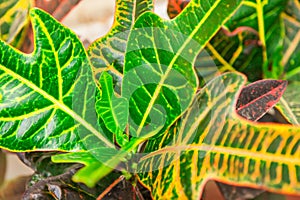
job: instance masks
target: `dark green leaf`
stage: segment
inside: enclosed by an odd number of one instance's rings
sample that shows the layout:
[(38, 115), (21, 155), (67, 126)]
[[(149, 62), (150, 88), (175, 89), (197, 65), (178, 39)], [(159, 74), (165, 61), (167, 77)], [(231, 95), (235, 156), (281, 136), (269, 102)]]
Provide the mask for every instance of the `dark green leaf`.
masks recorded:
[(94, 81), (89, 61), (82, 45), (76, 35), (53, 19), (51, 16), (42, 11), (34, 8), (30, 13), (35, 34), (35, 51), (31, 54), (23, 54), (5, 43), (0, 41), (0, 74), (1, 78), (0, 83), (0, 126), (1, 130), (0, 135), (0, 146), (15, 151), (50, 150), (61, 150), (70, 151), (83, 150), (89, 148), (89, 145), (97, 145), (104, 144), (112, 147), (113, 145), (109, 140), (105, 138), (97, 124), (98, 118), (95, 109), (95, 94), (98, 89)]

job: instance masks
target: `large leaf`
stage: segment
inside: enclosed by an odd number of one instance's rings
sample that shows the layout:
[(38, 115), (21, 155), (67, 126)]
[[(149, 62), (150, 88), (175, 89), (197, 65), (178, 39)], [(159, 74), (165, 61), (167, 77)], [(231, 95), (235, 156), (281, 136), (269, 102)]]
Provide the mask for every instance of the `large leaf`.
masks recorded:
[(0, 85), (1, 91), (0, 114), (0, 147), (16, 151), (29, 151), (41, 149), (48, 150), (64, 150), (69, 151), (82, 150), (86, 149), (88, 144), (98, 145), (98, 141), (107, 145), (112, 146), (114, 145), (102, 135), (100, 128), (96, 126), (98, 118), (95, 109), (95, 93), (98, 89), (94, 81), (89, 61), (85, 52), (84, 48), (76, 35), (66, 28), (61, 25), (49, 15), (42, 11), (34, 8), (30, 13), (35, 34), (35, 51), (31, 54), (23, 54), (5, 43), (0, 41), (0, 74), (1, 78)]
[(152, 195), (157, 199), (170, 199), (174, 198), (187, 199), (200, 199), (205, 183), (211, 179), (237, 186), (246, 186), (284, 193), (295, 194), (300, 191), (300, 177), (296, 174), (300, 173), (299, 144), (300, 128), (295, 126), (264, 123), (255, 123), (239, 117), (235, 111), (236, 107), (236, 102), (245, 80), (244, 76), (234, 73), (229, 73), (216, 78), (200, 91), (195, 100), (193, 109), (189, 109), (182, 120), (172, 128), (173, 132), (169, 132), (157, 139), (149, 141), (145, 149), (146, 155), (142, 158), (138, 168), (140, 180), (152, 190)]
[[(287, 0), (261, 1), (249, 0), (243, 1), (242, 5), (225, 26), (223, 30), (218, 33), (207, 45), (205, 49), (209, 54), (205, 54), (199, 55), (199, 60), (196, 66), (199, 74), (208, 78), (210, 78), (219, 72), (229, 71), (233, 71), (237, 70), (246, 74), (250, 81), (254, 81), (263, 78), (263, 77), (277, 79), (282, 77), (284, 70), (282, 62), (283, 57), (284, 35), (284, 26), (281, 15), (286, 7)], [(205, 62), (206, 60), (210, 60), (210, 62)]]
[(97, 40), (89, 47), (88, 52), (90, 58), (92, 63), (94, 72), (97, 78), (100, 76), (101, 72), (106, 71), (110, 71), (115, 76), (116, 80), (121, 79), (124, 65), (124, 56), (128, 38), (129, 32), (133, 25), (136, 19), (144, 12), (149, 11), (153, 9), (153, 4), (152, 0), (117, 0), (116, 3), (115, 19), (112, 28), (107, 35)]
[(126, 51), (125, 60), (124, 76), (122, 88), (122, 96), (129, 99), (130, 115), (129, 123), (130, 125), (130, 134), (135, 137), (149, 137), (168, 128), (187, 108), (190, 104), (197, 88), (198, 82), (193, 66), (194, 59), (200, 51), (230, 15), (239, 5), (240, 1), (233, 0), (223, 1), (218, 1), (196, 0), (191, 2), (182, 13), (173, 20), (164, 20), (152, 13), (146, 13), (138, 18), (130, 34)]

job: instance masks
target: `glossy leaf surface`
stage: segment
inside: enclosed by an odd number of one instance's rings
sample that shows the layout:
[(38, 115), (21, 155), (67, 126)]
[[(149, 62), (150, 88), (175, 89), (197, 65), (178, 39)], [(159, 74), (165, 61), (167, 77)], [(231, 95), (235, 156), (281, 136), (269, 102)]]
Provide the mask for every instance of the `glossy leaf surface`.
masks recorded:
[[(230, 0), (226, 1), (192, 1), (181, 14), (171, 21), (167, 20), (165, 21), (153, 13), (146, 13), (138, 18), (130, 34), (126, 51), (125, 60), (124, 77), (122, 87), (122, 96), (129, 99), (130, 119), (129, 117), (130, 130), (130, 134), (136, 137), (149, 137), (165, 130), (185, 111), (190, 104), (198, 86), (198, 81), (193, 66), (193, 61), (199, 52), (216, 32), (225, 21), (239, 5), (240, 1)], [(188, 21), (193, 21), (193, 23), (185, 23)]]
[(245, 186), (279, 192), (294, 194), (300, 191), (300, 180), (297, 175), (300, 169), (299, 150), (300, 128), (295, 126), (270, 124), (260, 124), (245, 120), (237, 115), (235, 111), (236, 100), (242, 87), (245, 83), (245, 78), (239, 74), (229, 73), (216, 78), (200, 91), (195, 100), (193, 109), (189, 109), (182, 120), (168, 133), (155, 140), (150, 140), (145, 149), (149, 154), (142, 158), (139, 166), (141, 171), (139, 175), (142, 182), (152, 190), (152, 195), (157, 199), (168, 199), (172, 198), (189, 199), (200, 199), (204, 184), (210, 179), (239, 186)]
[[(126, 99), (130, 99), (129, 104), (129, 125), (130, 129), (129, 133), (133, 136), (130, 141), (123, 146), (115, 155), (99, 160), (99, 156), (83, 161), (86, 167), (82, 169), (82, 173), (76, 174), (79, 180), (92, 186), (127, 157), (129, 152), (135, 151), (139, 144), (157, 133), (163, 127), (164, 117), (168, 117), (164, 128), (170, 126), (189, 104), (197, 87), (197, 80), (192, 67), (193, 56), (195, 57), (199, 51), (218, 29), (224, 21), (239, 5), (239, 1), (216, 1), (208, 2), (203, 9), (196, 0), (186, 12), (186, 16), (176, 18), (173, 22), (169, 21), (164, 21), (154, 14), (149, 12), (139, 17), (130, 34), (126, 51), (125, 64), (125, 71), (122, 88), (122, 97)], [(81, 153), (71, 153), (66, 155), (56, 156), (53, 158), (55, 162), (80, 162)], [(198, 21), (199, 24), (194, 24), (195, 27), (186, 26), (185, 22), (186, 18), (195, 18), (195, 13), (188, 11), (192, 9), (198, 10), (198, 14), (206, 18)], [(204, 20), (218, 15), (220, 13), (225, 16), (218, 19), (218, 23), (212, 24)], [(176, 43), (164, 43), (167, 38), (168, 34), (173, 37), (178, 35)], [(161, 113), (161, 106), (156, 107), (155, 102), (167, 108), (167, 113)], [(141, 116), (144, 116), (143, 123), (135, 127), (135, 122), (139, 122)], [(213, 27), (206, 31), (204, 35), (199, 33), (212, 25)], [(180, 100), (185, 108), (180, 108), (177, 101)], [(149, 114), (156, 117), (149, 123)], [(104, 126), (114, 128), (106, 121)], [(99, 153), (97, 147), (92, 155)], [(136, 118), (136, 110), (141, 110)], [(178, 96), (184, 97), (178, 100)], [(94, 174), (91, 180), (90, 174)], [(139, 39), (135, 40), (137, 34)], [(106, 85), (103, 81), (101, 85)], [(154, 114), (150, 112), (154, 109)]]
[(126, 134), (122, 134), (127, 124), (128, 118), (128, 101), (124, 98), (119, 98), (114, 94), (113, 81), (113, 77), (106, 72), (102, 72), (100, 79), (100, 83), (102, 90), (101, 98), (96, 102), (96, 108), (99, 115), (102, 119), (108, 130), (116, 135), (116, 140), (121, 146), (128, 142), (128, 137)]
[(237, 104), (237, 113), (242, 116), (252, 121), (256, 121), (269, 111), (279, 101), (285, 90), (287, 85), (287, 81), (271, 80), (261, 80), (250, 84), (243, 88), (238, 99)]
[(128, 37), (130, 30), (138, 16), (147, 11), (151, 11), (153, 8), (153, 4), (152, 0), (117, 0), (116, 5), (115, 18), (114, 23), (111, 29), (107, 35), (97, 40), (89, 47), (88, 52), (91, 62), (93, 66), (93, 70), (97, 78), (100, 76), (101, 72), (106, 71), (110, 71), (116, 78), (121, 79), (124, 65), (124, 56)]
[(102, 134), (97, 126), (97, 122), (98, 118), (95, 109), (95, 93), (97, 89), (92, 73), (89, 61), (81, 43), (75, 34), (61, 25), (49, 15), (42, 11), (34, 8), (30, 13), (35, 34), (35, 51), (31, 54), (24, 54), (1, 41), (0, 44), (0, 74), (1, 78), (0, 85), (1, 91), (0, 114), (0, 147), (16, 151), (30, 151), (39, 149), (50, 150), (63, 150), (70, 151), (86, 149), (89, 141), (93, 141), (95, 146), (98, 141), (104, 142), (107, 145), (114, 146)]

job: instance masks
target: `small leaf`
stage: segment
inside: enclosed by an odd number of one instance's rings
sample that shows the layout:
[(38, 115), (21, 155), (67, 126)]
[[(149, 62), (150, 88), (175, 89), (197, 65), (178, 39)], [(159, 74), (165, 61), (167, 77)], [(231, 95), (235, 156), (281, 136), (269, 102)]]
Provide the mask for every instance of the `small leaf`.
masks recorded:
[(52, 161), (58, 163), (80, 163), (86, 165), (78, 171), (73, 177), (73, 181), (85, 183), (88, 187), (94, 187), (99, 180), (103, 178), (114, 170), (121, 161), (125, 161), (125, 157), (129, 154), (126, 152), (121, 150), (117, 150), (112, 148), (103, 148), (99, 147), (99, 148), (91, 150), (88, 152), (75, 152), (63, 154), (56, 155), (52, 157)]
[(105, 124), (107, 129), (116, 135), (116, 140), (118, 144), (122, 146), (128, 142), (128, 136), (125, 134), (123, 132), (127, 124), (128, 118), (128, 101), (124, 98), (120, 97), (119, 99), (114, 93), (113, 86), (113, 81), (112, 76), (106, 72), (102, 72), (100, 79), (100, 84), (102, 88), (102, 92), (101, 99), (96, 102), (96, 109), (98, 113), (101, 117)]
[(181, 13), (181, 12), (187, 5), (190, 1), (191, 0), (169, 0), (168, 3), (167, 11), (168, 15), (171, 19), (175, 18), (177, 15)]
[(237, 113), (243, 117), (250, 120), (255, 121), (259, 119), (271, 109), (279, 101), (285, 90), (287, 86), (287, 81), (275, 80), (261, 80), (250, 84), (242, 89), (236, 105)]

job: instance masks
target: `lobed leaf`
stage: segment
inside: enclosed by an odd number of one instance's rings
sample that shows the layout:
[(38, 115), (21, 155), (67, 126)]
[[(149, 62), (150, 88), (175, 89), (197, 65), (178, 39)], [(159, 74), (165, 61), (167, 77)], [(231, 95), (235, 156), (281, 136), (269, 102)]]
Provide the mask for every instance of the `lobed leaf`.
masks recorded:
[(3, 42), (0, 42), (0, 74), (1, 78), (0, 83), (1, 92), (0, 111), (0, 147), (14, 151), (53, 150), (76, 151), (83, 151), (90, 145), (104, 144), (110, 146), (114, 146), (102, 133), (100, 128), (97, 123), (98, 118), (95, 109), (95, 94), (98, 89), (92, 75), (90, 64), (83, 46), (75, 34), (61, 25), (48, 14), (38, 9), (32, 9), (30, 13), (31, 18), (35, 35), (35, 51), (31, 54), (24, 54)]

